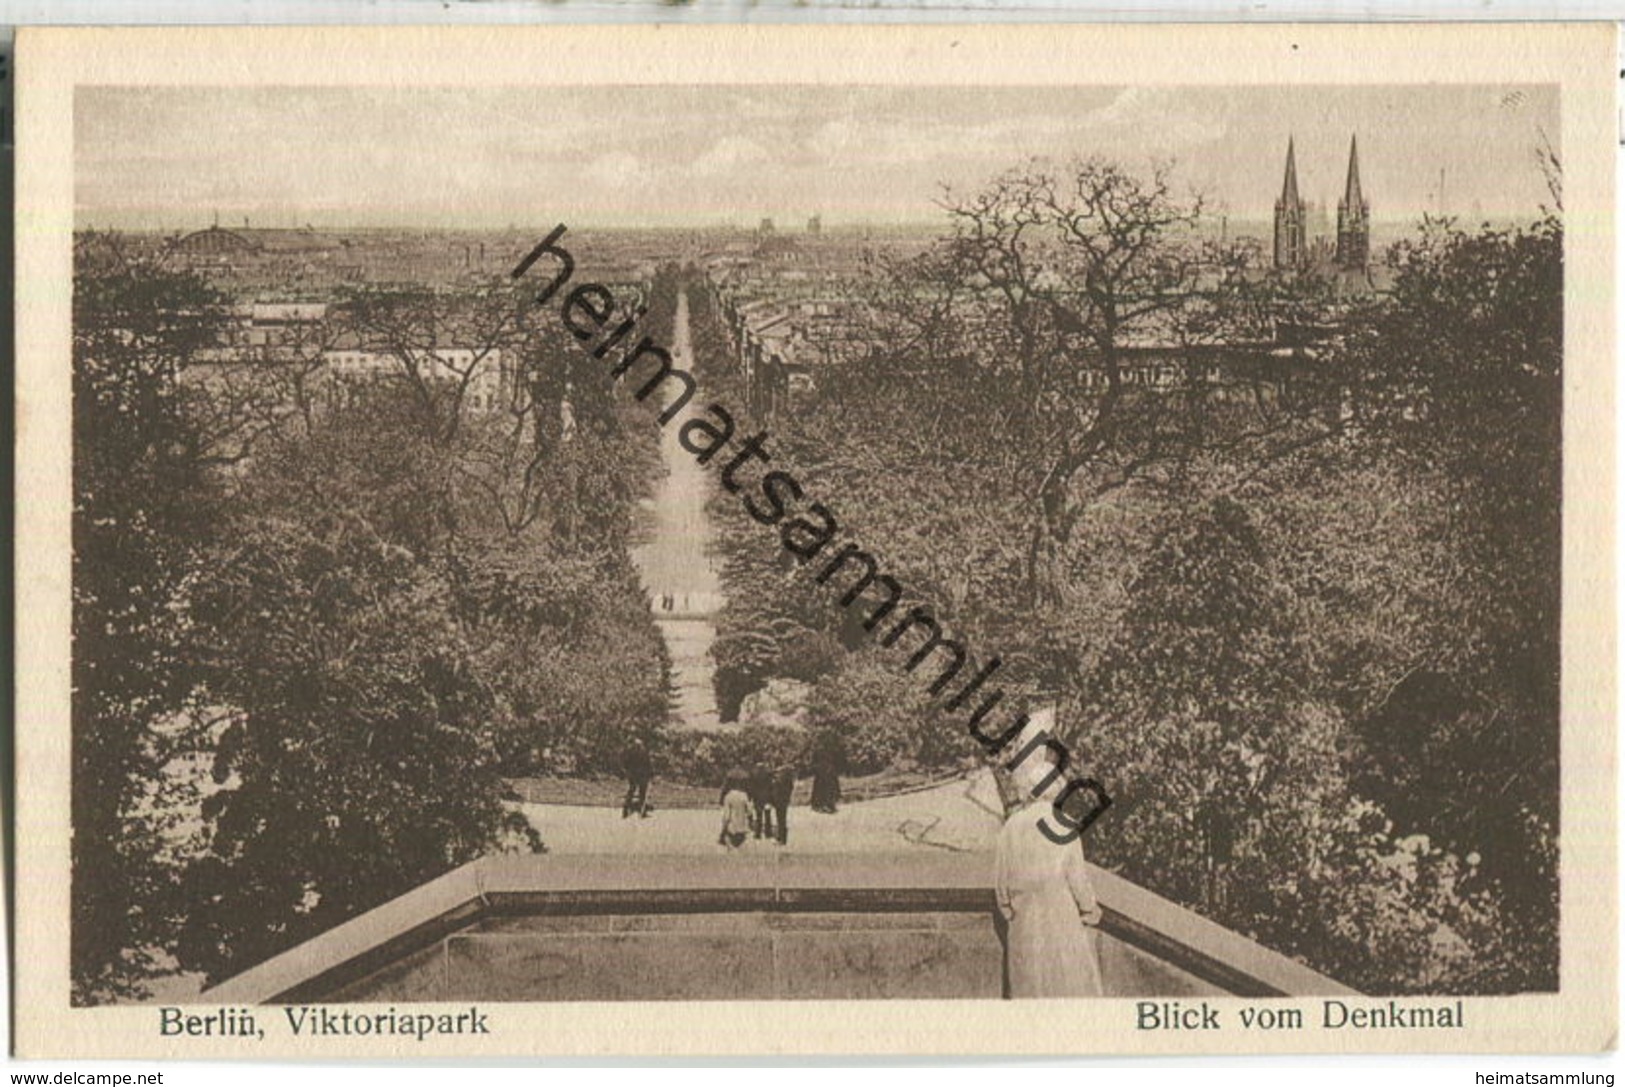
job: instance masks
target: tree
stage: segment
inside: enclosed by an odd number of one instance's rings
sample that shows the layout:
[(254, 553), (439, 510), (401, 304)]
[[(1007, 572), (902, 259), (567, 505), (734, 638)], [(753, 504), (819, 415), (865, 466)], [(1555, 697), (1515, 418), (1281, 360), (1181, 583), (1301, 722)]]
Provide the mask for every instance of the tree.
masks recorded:
[(1529, 942), (1520, 975), (1500, 984), (1556, 985), (1558, 886), (1555, 843), (1559, 827), (1559, 710), (1561, 685), (1563, 230), (1554, 216), (1526, 228), (1466, 232), (1447, 222), (1428, 222), (1420, 238), (1396, 249), (1394, 289), (1349, 345), (1353, 360), (1368, 376), (1365, 410), (1372, 439), (1410, 471), (1439, 480), (1433, 541), (1448, 557), (1448, 587), (1429, 602), (1434, 635), (1412, 655), (1362, 720), (1361, 781), (1401, 819), (1458, 850), (1482, 854), (1484, 878), (1498, 881), (1509, 923)]
[(211, 829), (208, 854), (187, 873), (191, 910), (178, 948), (183, 961), (217, 981), (494, 848), (536, 848), (535, 831), (500, 803), (502, 707), (451, 607), (452, 588), (444, 576), (380, 534), (364, 515), (333, 512), (302, 523), (275, 515), (240, 520), (194, 608), (208, 631), (208, 692), (233, 711), (215, 749), (214, 776), (224, 787), (204, 804)]
[(976, 370), (995, 378), (1001, 395), (979, 401), (983, 416), (997, 403), (999, 420), (985, 419), (986, 434), (998, 437), (978, 458), (1020, 502), (1025, 608), (1056, 609), (1076, 603), (1065, 594), (1072, 538), (1087, 510), (1114, 492), (1176, 486), (1195, 456), (1220, 451), (1230, 463), (1272, 459), (1337, 433), (1339, 416), (1327, 408), (1328, 387), (1305, 387), (1300, 396), (1287, 395), (1293, 368), (1270, 361), (1276, 325), (1288, 312), (1304, 315), (1327, 301), (1293, 279), (1257, 276), (1257, 246), (1214, 236), (1199, 196), (1180, 197), (1167, 164), (1138, 173), (1102, 158), (1078, 158), (1059, 165), (1038, 158), (1008, 171), (972, 195), (945, 201), (953, 233), (914, 259), (889, 264), (890, 282), (876, 307), (876, 342), (887, 345), (890, 364), (916, 374), (938, 371), (974, 384)]
[[(549, 536), (553, 519), (519, 527), (500, 519), (498, 506), (443, 484), (467, 466), (463, 455), (485, 421), (425, 414), (418, 389), (386, 380), (323, 413), (316, 428), (267, 443), (239, 480), (230, 536), (221, 540), (194, 592), (206, 695), (230, 720), (214, 748), (217, 791), (206, 805), (209, 853), (186, 874), (190, 916), (178, 950), (182, 961), (214, 978), (226, 976), (489, 851), (540, 847), (523, 816), (502, 806), (503, 779), (603, 745), (626, 727), (652, 729), (664, 718), (666, 661), (626, 554), (628, 529), (587, 538)], [(630, 523), (623, 503), (605, 503), (621, 527)], [(603, 467), (626, 478), (634, 459)]]
[[(499, 359), (502, 347), (521, 327), (522, 309), (512, 294), (499, 290), (452, 292), (413, 287), (353, 289), (339, 300), (347, 323), (363, 342), (395, 360), (394, 379), (408, 391), (424, 437), (437, 445), (451, 442), (469, 415), (467, 400), (480, 373)], [(448, 348), (458, 347), (465, 353), (450, 355)]]
[[(489, 850), (538, 848), (536, 834), (501, 802), (504, 776), (599, 758), (626, 730), (652, 732), (665, 720), (668, 663), (629, 558), (635, 499), (647, 490), (654, 437), (635, 407), (615, 404), (602, 377), (552, 391), (548, 331), (521, 326), (510, 303), (494, 292), (353, 292), (294, 343), (247, 350), (227, 336), (225, 298), (194, 276), (127, 259), (115, 240), (90, 238), (77, 251), (75, 308), (74, 835), (73, 969), (76, 1000), (139, 996), (144, 978), (180, 966), (219, 979)], [(397, 368), (366, 381), (334, 373), (333, 347), (382, 352)], [(484, 402), (499, 351), (503, 360), (502, 402)], [(569, 405), (579, 425), (559, 427)]]
[[(1009, 684), (1025, 682), (1060, 702), (1067, 743), (1117, 800), (1089, 849), (1130, 877), (1370, 992), (1516, 992), (1556, 986), (1563, 275), (1561, 226), (1552, 218), (1521, 229), (1468, 231), (1433, 222), (1394, 251), (1391, 290), (1355, 300), (1312, 275), (1271, 273), (1247, 242), (1216, 246), (1195, 202), (1176, 199), (1164, 173), (1137, 178), (1108, 163), (1026, 164), (948, 208), (953, 234), (865, 283), (872, 341), (835, 354), (811, 390), (773, 421), (775, 464), (792, 464), (810, 492), (839, 500), (841, 525), (971, 646), (998, 648)], [(772, 603), (730, 607), (718, 646), (756, 677), (782, 673), (791, 643), (823, 628), (801, 579), (765, 576), (759, 536), (724, 534), (725, 583)], [(869, 764), (921, 757), (913, 689), (888, 682), (881, 657), (845, 656), (815, 684), (813, 719), (836, 728), (874, 725)]]
[(839, 735), (851, 773), (868, 774), (891, 768), (963, 766), (969, 762), (978, 749), (962, 727), (952, 727), (934, 708), (922, 684), (901, 670), (881, 650), (867, 649), (845, 655), (813, 688), (808, 705), (809, 724), (815, 732)]
[[(1272, 881), (1315, 864), (1313, 824), (1340, 802), (1341, 774), (1337, 748), (1340, 720), (1334, 709), (1316, 701), (1314, 666), (1297, 631), (1295, 599), (1277, 574), (1251, 515), (1233, 500), (1223, 499), (1171, 519), (1132, 586), (1126, 613), (1084, 688), (1077, 740), (1088, 765), (1102, 767), (1114, 786), (1114, 833), (1100, 838), (1104, 858), (1132, 863), (1136, 876), (1181, 901), (1202, 903), (1221, 918), (1238, 917), (1255, 926), (1265, 917)], [(1267, 872), (1265, 883), (1233, 879), (1234, 867), (1250, 864)], [(1235, 901), (1239, 889), (1264, 896), (1266, 902)], [(1156, 856), (1155, 871), (1134, 861)]]
[(95, 236), (76, 248), (73, 344), (73, 410), (72, 903), (71, 956), (75, 999), (85, 1002), (141, 994), (141, 979), (159, 966), (156, 954), (174, 933), (173, 873), (161, 860), (166, 826), (152, 808), (154, 796), (169, 788), (164, 768), (198, 740), (183, 724), (195, 680), (184, 607), (197, 556), (211, 535), (216, 492), (207, 475), (213, 437), (189, 415), (188, 369), (201, 354), (217, 345), (224, 299), (197, 278), (125, 259), (115, 240)]
[(1029, 506), (1027, 577), (1030, 603), (1056, 600), (1056, 548), (1068, 541), (1078, 515), (1073, 483), (1086, 468), (1097, 473), (1096, 486), (1109, 488), (1151, 464), (1156, 451), (1136, 446), (1124, 425), (1139, 397), (1128, 385), (1124, 347), (1129, 338), (1159, 329), (1159, 318), (1181, 304), (1197, 287), (1198, 247), (1192, 233), (1202, 216), (1200, 200), (1182, 201), (1174, 195), (1167, 169), (1158, 166), (1144, 179), (1102, 159), (1077, 159), (1059, 168), (1038, 159), (1003, 175), (975, 195), (947, 203), (954, 236), (925, 259), (938, 267), (922, 278), (945, 284), (973, 307), (972, 323), (986, 343), (984, 363), (1011, 370), (1016, 384), (1014, 430), (1026, 436), (1027, 473), (1019, 485)]
[(721, 580), (728, 587), (711, 652), (716, 667), (714, 684), (721, 720), (735, 721), (745, 697), (765, 687), (770, 679), (779, 677), (812, 683), (829, 671), (839, 647), (835, 642), (838, 613), (813, 593), (798, 570), (785, 560), (784, 552), (764, 539), (759, 527), (740, 518), (735, 498), (724, 494), (716, 503), (718, 533), (723, 554)]
[(1251, 513), (1224, 498), (1172, 519), (1130, 589), (1130, 607), (1083, 691), (1073, 748), (1105, 773), (1115, 801), (1110, 824), (1092, 837), (1091, 854), (1129, 878), (1195, 907), (1226, 925), (1368, 992), (1512, 991), (1530, 987), (1542, 972), (1501, 888), (1487, 876), (1478, 857), (1402, 825), (1354, 788), (1347, 767), (1348, 730), (1326, 674), (1327, 620), (1291, 584), (1274, 557), (1282, 552)]

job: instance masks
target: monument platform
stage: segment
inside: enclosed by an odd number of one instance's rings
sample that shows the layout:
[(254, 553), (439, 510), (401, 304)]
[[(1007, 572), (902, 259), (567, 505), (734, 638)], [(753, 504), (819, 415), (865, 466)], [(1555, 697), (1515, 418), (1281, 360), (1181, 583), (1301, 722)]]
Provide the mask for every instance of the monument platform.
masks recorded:
[[(997, 998), (1003, 994), (1001, 927), (994, 908), (989, 854), (921, 851), (892, 857), (766, 852), (706, 856), (546, 855), (491, 857), (470, 863), (205, 991), (201, 1000), (222, 1003), (730, 999)], [(1335, 981), (1103, 870), (1091, 870), (1105, 916), (1096, 936), (1108, 995), (1130, 997), (1201, 995), (1333, 995), (1353, 992)]]

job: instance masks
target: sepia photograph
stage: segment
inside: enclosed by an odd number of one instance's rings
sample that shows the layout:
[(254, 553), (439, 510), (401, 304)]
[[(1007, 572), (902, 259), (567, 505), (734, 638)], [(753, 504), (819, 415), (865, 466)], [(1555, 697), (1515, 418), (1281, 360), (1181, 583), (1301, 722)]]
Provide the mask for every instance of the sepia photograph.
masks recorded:
[[(24, 496), (19, 631), (36, 626), (41, 693), (19, 717), (24, 890), (22, 1042), (41, 1052), (194, 1055), (1010, 1049), (962, 1024), (1029, 1011), (1060, 1053), (1603, 1048), (1615, 1044), (1613, 729), (1610, 28), (1377, 34), (1331, 27), (1235, 36), (1229, 60), (1180, 64), (1195, 28), (1117, 33), (1118, 59), (1095, 64), (1098, 28), (1016, 29), (961, 43), (950, 29), (537, 33), (478, 70), (493, 35), (128, 32), (127, 69), (72, 31), (19, 39), (57, 62), (20, 91), (20, 255), (19, 398)], [(773, 1027), (724, 1040), (721, 1020), (765, 1000)], [(1469, 58), (1432, 79), (1419, 68), (1460, 43)], [(31, 178), (29, 133), (56, 141)], [(579, 1041), (532, 1030), (578, 1023)]]

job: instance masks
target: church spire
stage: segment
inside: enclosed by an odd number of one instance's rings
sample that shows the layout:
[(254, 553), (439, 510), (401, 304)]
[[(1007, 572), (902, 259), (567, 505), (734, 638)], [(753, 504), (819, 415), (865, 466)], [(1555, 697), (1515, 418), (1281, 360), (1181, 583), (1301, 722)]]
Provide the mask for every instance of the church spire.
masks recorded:
[(1276, 268), (1294, 272), (1304, 267), (1307, 261), (1307, 247), (1305, 209), (1299, 195), (1295, 162), (1295, 142), (1290, 137), (1282, 193), (1275, 205), (1274, 234), (1274, 263)]
[(1351, 136), (1350, 154), (1345, 193), (1338, 207), (1337, 264), (1345, 270), (1362, 271), (1367, 268), (1369, 260), (1369, 206), (1363, 195), (1359, 177), (1357, 143), (1357, 137)]
[(1351, 143), (1344, 204), (1349, 207), (1359, 207), (1365, 204), (1361, 191), (1359, 175), (1357, 143), (1357, 136), (1351, 136)]
[(1289, 143), (1281, 202), (1289, 206), (1296, 206), (1300, 204), (1295, 163), (1294, 139), (1289, 136)]

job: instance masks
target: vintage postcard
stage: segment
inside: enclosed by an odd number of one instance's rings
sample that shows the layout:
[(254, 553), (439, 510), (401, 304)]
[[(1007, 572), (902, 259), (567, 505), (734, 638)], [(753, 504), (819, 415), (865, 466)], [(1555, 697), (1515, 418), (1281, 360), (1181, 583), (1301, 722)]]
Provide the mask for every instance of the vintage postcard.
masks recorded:
[(18, 1050), (23, 1056), (219, 1058), (875, 1053), (1594, 1052), (1616, 1044), (1613, 464), (1613, 28), (1452, 26), (23, 30), (18, 37)]

